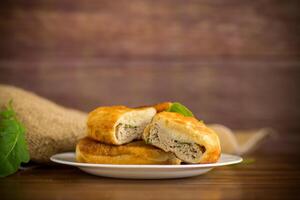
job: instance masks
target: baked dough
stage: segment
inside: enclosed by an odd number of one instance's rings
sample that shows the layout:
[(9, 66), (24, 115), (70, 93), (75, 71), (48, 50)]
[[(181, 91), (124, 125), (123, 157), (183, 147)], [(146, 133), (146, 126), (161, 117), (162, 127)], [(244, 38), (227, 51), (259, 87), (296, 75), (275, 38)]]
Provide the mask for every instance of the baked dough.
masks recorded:
[(145, 129), (143, 135), (144, 140), (149, 144), (156, 146), (167, 152), (173, 152), (178, 158), (187, 163), (213, 163), (218, 161), (221, 152), (220, 143), (218, 136), (213, 130), (209, 128), (202, 122), (192, 117), (186, 117), (180, 114), (171, 112), (161, 112), (154, 116), (152, 121)]
[(155, 108), (157, 113), (168, 110), (172, 105), (172, 102), (163, 102), (153, 105), (141, 106), (137, 108), (146, 108), (153, 107)]
[(152, 107), (154, 107), (156, 109), (157, 113), (168, 110), (172, 105), (172, 102), (164, 102), (156, 104)]
[(100, 142), (108, 144), (120, 145), (123, 144), (128, 143), (136, 139), (141, 139), (143, 131), (147, 124), (149, 124), (151, 120), (156, 113), (156, 110), (152, 107), (142, 108), (138, 108), (134, 109), (123, 106), (112, 106), (108, 107), (100, 107), (89, 113), (87, 123), (88, 132), (88, 136)]
[(79, 162), (91, 163), (102, 164), (168, 164), (179, 165), (181, 161), (172, 153), (163, 151), (153, 146), (145, 144), (145, 141), (137, 141), (127, 144), (119, 146), (104, 144), (91, 139), (86, 137), (79, 141), (76, 147), (76, 160)]

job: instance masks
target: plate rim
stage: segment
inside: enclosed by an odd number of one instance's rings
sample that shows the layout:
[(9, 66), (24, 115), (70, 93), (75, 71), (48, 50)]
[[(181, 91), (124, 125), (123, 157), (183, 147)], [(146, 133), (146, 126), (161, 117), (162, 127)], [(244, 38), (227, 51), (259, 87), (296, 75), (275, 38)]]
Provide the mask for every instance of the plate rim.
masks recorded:
[(165, 168), (163, 169), (178, 168), (182, 169), (187, 168), (205, 168), (218, 167), (236, 164), (243, 162), (243, 158), (237, 155), (222, 153), (221, 156), (228, 156), (233, 157), (236, 159), (235, 160), (224, 162), (217, 163), (201, 164), (196, 164), (176, 165), (143, 165), (123, 164), (103, 164), (85, 163), (69, 161), (59, 159), (56, 157), (60, 156), (72, 154), (73, 155), (75, 159), (75, 152), (63, 152), (65, 153), (60, 153), (52, 155), (50, 158), (51, 161), (56, 163), (73, 166), (80, 167), (102, 168), (152, 168), (156, 168), (158, 169)]

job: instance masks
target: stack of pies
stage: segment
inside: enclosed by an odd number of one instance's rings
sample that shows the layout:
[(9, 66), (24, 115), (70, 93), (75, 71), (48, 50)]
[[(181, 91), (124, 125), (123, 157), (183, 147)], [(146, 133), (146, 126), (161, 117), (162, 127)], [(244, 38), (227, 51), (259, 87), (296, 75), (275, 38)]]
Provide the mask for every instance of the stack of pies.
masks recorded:
[(214, 163), (219, 159), (221, 151), (219, 138), (216, 133), (202, 122), (193, 117), (185, 116), (179, 113), (166, 111), (173, 105), (169, 101), (152, 106), (147, 106), (136, 108), (129, 108), (125, 106), (120, 106), (100, 107), (89, 113), (87, 123), (88, 136), (82, 139), (77, 143), (76, 150), (76, 157), (77, 161), (81, 162), (103, 164), (168, 164), (177, 165), (183, 163)]

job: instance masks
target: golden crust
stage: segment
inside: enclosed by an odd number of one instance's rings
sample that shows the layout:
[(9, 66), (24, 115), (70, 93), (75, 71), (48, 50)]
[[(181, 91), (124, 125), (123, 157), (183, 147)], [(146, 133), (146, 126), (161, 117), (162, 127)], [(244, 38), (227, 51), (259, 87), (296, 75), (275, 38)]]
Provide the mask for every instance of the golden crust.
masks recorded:
[(172, 102), (161, 102), (163, 103), (159, 103), (154, 105), (147, 106), (149, 105), (145, 106), (141, 106), (137, 108), (145, 108), (154, 107), (156, 109), (157, 113), (168, 110), (171, 106), (172, 104)]
[(167, 110), (171, 107), (172, 103), (173, 102), (161, 102), (163, 103), (159, 103), (153, 106), (156, 110), (158, 112), (156, 113), (162, 112)]
[[(174, 130), (187, 136), (193, 141), (197, 144), (205, 147), (205, 152), (201, 158), (200, 163), (212, 163), (217, 162), (220, 156), (221, 152), (220, 142), (217, 134), (211, 129), (206, 126), (203, 122), (199, 121), (193, 117), (186, 117), (180, 114), (171, 112), (160, 112), (153, 118), (152, 123), (153, 124), (159, 121), (163, 123), (165, 127), (169, 129)], [(144, 138), (146, 138), (149, 134), (147, 127), (144, 132)]]
[(138, 141), (134, 142), (124, 145), (118, 146), (105, 144), (98, 142), (86, 137), (79, 141), (76, 147), (76, 160), (79, 162), (91, 163), (104, 164), (180, 164), (181, 161), (175, 157), (173, 153), (167, 153), (155, 147), (146, 144), (142, 141)]
[(100, 107), (96, 109), (89, 113), (87, 123), (87, 134), (89, 137), (101, 142), (108, 144), (111, 144), (120, 145), (115, 135), (117, 122), (122, 115), (128, 112), (141, 110), (145, 109), (149, 109), (149, 107), (147, 108), (137, 108), (135, 109), (129, 108), (125, 106), (111, 106), (107, 107)]
[(124, 106), (112, 106), (108, 107), (100, 107), (96, 109), (89, 113), (87, 122), (88, 132), (88, 136), (98, 141), (101, 141), (110, 144), (118, 144), (118, 142), (115, 136), (115, 125), (118, 119), (125, 113), (132, 110), (132, 109), (129, 108)]

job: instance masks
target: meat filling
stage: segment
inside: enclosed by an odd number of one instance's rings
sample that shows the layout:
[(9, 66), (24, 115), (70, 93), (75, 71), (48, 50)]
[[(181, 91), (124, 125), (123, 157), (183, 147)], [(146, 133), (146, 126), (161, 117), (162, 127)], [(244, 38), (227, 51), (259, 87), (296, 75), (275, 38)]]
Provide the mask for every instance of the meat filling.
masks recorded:
[(144, 129), (144, 127), (140, 126), (134, 126), (129, 124), (119, 123), (116, 128), (117, 132), (116, 136), (118, 140), (119, 140), (125, 143), (129, 142), (135, 139), (141, 139), (142, 133)]
[(167, 152), (173, 152), (180, 159), (184, 161), (191, 162), (197, 162), (205, 151), (204, 147), (197, 144), (183, 141), (179, 141), (170, 136), (173, 134), (166, 135), (168, 134), (159, 134), (161, 130), (159, 130), (159, 128), (157, 124), (155, 124), (150, 130), (150, 134), (147, 142), (152, 144), (162, 149)]

